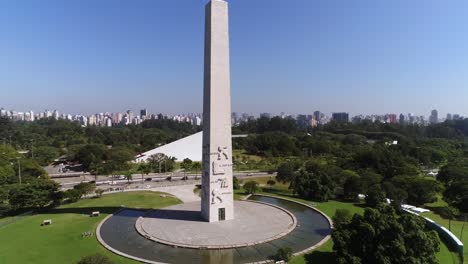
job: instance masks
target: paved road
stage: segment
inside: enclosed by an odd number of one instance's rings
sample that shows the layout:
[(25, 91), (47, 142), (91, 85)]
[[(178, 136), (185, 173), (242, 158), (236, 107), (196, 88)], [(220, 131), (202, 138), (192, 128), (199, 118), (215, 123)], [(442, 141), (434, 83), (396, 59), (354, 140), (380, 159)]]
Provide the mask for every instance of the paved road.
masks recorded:
[[(182, 181), (184, 177), (186, 177), (186, 180), (199, 181), (201, 176), (198, 174), (188, 174), (184, 175), (183, 173), (169, 173), (167, 174), (156, 174), (144, 175), (141, 178), (141, 174), (135, 174), (130, 182), (133, 184), (138, 184), (142, 186), (151, 185), (157, 185), (161, 183), (168, 183), (176, 181)], [(58, 183), (65, 189), (71, 188), (81, 182), (88, 182), (95, 181), (97, 177), (90, 175), (83, 175), (79, 177), (52, 178)], [(98, 176), (96, 183), (99, 186), (115, 187), (127, 185), (128, 181), (122, 176), (111, 178), (107, 176)], [(263, 177), (274, 176), (277, 174), (270, 174), (262, 172), (241, 172), (234, 175), (240, 179), (245, 179), (251, 177)], [(169, 177), (171, 177), (171, 182), (166, 179)]]

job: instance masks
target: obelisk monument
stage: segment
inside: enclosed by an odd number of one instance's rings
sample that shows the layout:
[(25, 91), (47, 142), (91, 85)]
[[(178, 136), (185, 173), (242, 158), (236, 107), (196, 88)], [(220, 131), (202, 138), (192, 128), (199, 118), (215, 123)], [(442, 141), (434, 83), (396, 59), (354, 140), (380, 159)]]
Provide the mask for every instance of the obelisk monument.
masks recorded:
[(234, 219), (232, 155), (230, 77), (229, 40), (228, 13), (228, 3), (223, 0), (212, 0), (206, 5), (205, 30), (204, 85), (203, 120), (203, 164), (201, 210), (203, 218), (210, 222), (229, 220)]

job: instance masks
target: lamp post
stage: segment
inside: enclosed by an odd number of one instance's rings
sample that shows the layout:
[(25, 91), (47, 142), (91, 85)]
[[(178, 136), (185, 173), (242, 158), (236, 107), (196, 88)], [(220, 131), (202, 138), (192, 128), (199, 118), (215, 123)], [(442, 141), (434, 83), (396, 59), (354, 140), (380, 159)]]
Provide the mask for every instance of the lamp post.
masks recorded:
[(34, 159), (34, 139), (31, 139), (31, 151), (32, 159)]
[(22, 184), (21, 171), (21, 165), (20, 158), (17, 158), (18, 162), (18, 172), (19, 184)]

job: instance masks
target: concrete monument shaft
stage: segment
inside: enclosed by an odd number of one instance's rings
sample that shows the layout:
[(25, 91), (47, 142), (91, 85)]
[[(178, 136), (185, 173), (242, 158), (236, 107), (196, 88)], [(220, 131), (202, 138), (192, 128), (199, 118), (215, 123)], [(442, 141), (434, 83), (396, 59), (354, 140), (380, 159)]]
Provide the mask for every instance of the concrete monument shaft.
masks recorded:
[(230, 86), (229, 32), (228, 25), (228, 3), (223, 0), (211, 0), (206, 6), (205, 31), (204, 97), (203, 114), (203, 166), (201, 202), (201, 209), (203, 218), (210, 222), (234, 219), (232, 157)]

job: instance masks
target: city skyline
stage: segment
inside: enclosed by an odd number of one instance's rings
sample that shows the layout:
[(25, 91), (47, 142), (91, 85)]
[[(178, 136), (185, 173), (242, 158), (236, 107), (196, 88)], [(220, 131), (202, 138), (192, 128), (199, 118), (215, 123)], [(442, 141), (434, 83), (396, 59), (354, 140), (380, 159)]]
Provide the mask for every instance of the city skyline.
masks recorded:
[[(231, 27), (232, 81), (232, 109), (237, 112), (305, 113), (320, 109), (324, 112), (345, 111), (353, 115), (360, 114), (409, 112), (426, 116), (431, 109), (438, 109), (445, 113), (468, 114), (464, 101), (468, 98), (467, 79), (463, 71), (467, 67), (468, 54), (463, 44), (467, 35), (465, 10), (468, 4), (460, 0), (442, 4), (438, 1), (396, 1), (381, 3), (370, 1), (356, 1), (352, 3), (333, 1), (311, 1), (299, 0), (290, 2), (258, 0), (253, 2), (232, 1), (231, 10), (244, 16), (233, 19)], [(2, 3), (0, 10), (0, 31), (3, 40), (0, 45), (0, 75), (1, 105), (8, 109), (57, 109), (72, 113), (95, 113), (105, 110), (116, 113), (122, 109), (138, 109), (140, 105), (166, 113), (201, 112), (203, 33), (203, 0), (195, 1), (182, 0), (161, 2), (150, 1), (114, 3), (110, 1), (87, 1), (73, 2), (28, 0)]]
[[(319, 109), (312, 108), (311, 110), (300, 112), (292, 112), (282, 111), (281, 109), (273, 111), (264, 111), (260, 110), (259, 112), (243, 111), (232, 111), (232, 113), (243, 114), (248, 114), (255, 117), (261, 117), (264, 113), (272, 117), (277, 116), (287, 116), (310, 115), (317, 111), (330, 116), (336, 113), (347, 113), (350, 117), (363, 115), (368, 116), (372, 115), (401, 114), (419, 116), (423, 116), (426, 118), (430, 118), (434, 111), (437, 111), (439, 119), (446, 117), (448, 115), (458, 115), (464, 117), (466, 116), (459, 111), (451, 112), (444, 112), (439, 110), (441, 109), (432, 108), (423, 113), (419, 113), (412, 111), (407, 112), (399, 111), (389, 111), (391, 112), (380, 111), (365, 113), (353, 113), (349, 111), (345, 111), (342, 109), (335, 109), (334, 111), (326, 112)], [(121, 108), (111, 112), (109, 109), (102, 109), (94, 112), (82, 110), (74, 111), (71, 112), (52, 107), (46, 107), (42, 109), (37, 109), (27, 108), (23, 109), (13, 108), (9, 108), (4, 105), (0, 105), (0, 110), (20, 112), (26, 113), (24, 112), (42, 113), (47, 111), (52, 112), (56, 111), (61, 114), (74, 115), (88, 115), (122, 113), (132, 112), (136, 115), (142, 111), (147, 111), (149, 116), (150, 114), (156, 115), (161, 114), (167, 116), (201, 114), (204, 111), (190, 111), (186, 112), (182, 111), (178, 111), (170, 112), (159, 109), (152, 109), (145, 107), (136, 107), (131, 109), (127, 108), (128, 109)]]
[[(203, 121), (203, 113), (182, 113), (172, 114), (157, 112), (152, 112), (145, 108), (140, 108), (139, 112), (130, 110), (113, 112), (106, 111), (92, 114), (71, 114), (57, 110), (31, 111), (18, 111), (6, 109), (0, 106), (0, 118), (6, 118), (16, 121), (25, 121), (29, 122), (44, 119), (61, 119), (79, 122), (83, 127), (90, 126), (110, 127), (118, 125), (138, 125), (147, 120), (152, 120), (164, 118), (179, 122), (186, 122), (196, 126), (202, 125)], [(291, 119), (295, 120), (298, 126), (303, 128), (326, 124), (331, 121), (359, 123), (365, 120), (374, 122), (378, 121), (383, 123), (400, 124), (412, 124), (427, 125), (439, 123), (448, 120), (463, 120), (465, 116), (455, 113), (442, 114), (436, 109), (432, 109), (429, 115), (419, 115), (412, 113), (359, 114), (355, 115), (351, 115), (347, 112), (342, 112), (336, 111), (329, 114), (316, 110), (310, 113), (304, 113), (292, 114), (284, 112), (279, 113), (263, 112), (256, 114), (241, 112), (231, 112), (231, 123), (235, 126), (249, 120), (265, 117), (269, 118), (278, 117), (285, 119)]]

